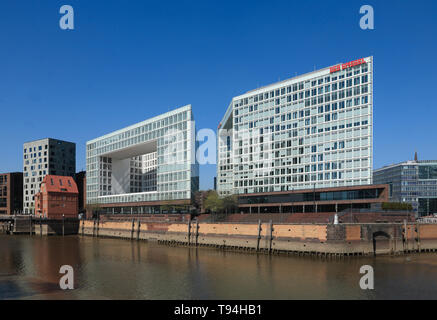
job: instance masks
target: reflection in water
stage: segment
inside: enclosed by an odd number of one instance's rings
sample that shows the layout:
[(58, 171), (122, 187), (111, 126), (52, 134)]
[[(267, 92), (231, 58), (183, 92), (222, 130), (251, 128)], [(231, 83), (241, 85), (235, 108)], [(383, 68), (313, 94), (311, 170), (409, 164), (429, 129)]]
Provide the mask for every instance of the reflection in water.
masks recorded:
[[(437, 298), (437, 254), (425, 254), (393, 257), (326, 259), (306, 257), (260, 255), (203, 248), (170, 247), (153, 243), (74, 236), (64, 237), (12, 236), (0, 235), (0, 299), (192, 299), (340, 299)], [(359, 289), (360, 267), (365, 264), (373, 265), (375, 272), (375, 290), (364, 290)], [(70, 265), (74, 268), (75, 290), (62, 291), (58, 284), (60, 277), (59, 270), (62, 265)]]

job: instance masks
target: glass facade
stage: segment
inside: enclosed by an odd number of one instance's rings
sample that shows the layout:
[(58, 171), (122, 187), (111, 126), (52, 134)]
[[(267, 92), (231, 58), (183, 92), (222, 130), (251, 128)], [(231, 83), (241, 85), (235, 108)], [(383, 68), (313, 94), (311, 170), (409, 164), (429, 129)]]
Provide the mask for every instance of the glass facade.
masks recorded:
[(194, 192), (198, 190), (199, 181), (198, 168), (195, 159), (195, 128), (191, 105), (183, 107), (87, 142), (86, 152), (87, 162), (87, 204), (96, 204), (127, 203), (172, 200), (182, 200), (191, 199)]
[(378, 199), (383, 191), (383, 188), (372, 188), (374, 189), (352, 190), (342, 191), (312, 192), (296, 193), (280, 195), (258, 196), (239, 197), (239, 203), (242, 204), (277, 203), (302, 202), (325, 201), (336, 201), (359, 200)]
[(437, 161), (433, 160), (426, 161), (409, 161), (385, 167), (374, 171), (373, 178), (375, 183), (380, 183), (389, 184), (389, 196), (392, 202), (407, 202), (412, 204), (413, 208), (418, 216), (424, 216), (437, 213)]
[(372, 184), (373, 154), (373, 58), (363, 58), (364, 63), (333, 70), (329, 67), (261, 88), (233, 98), (219, 126), (218, 133), (217, 176), (217, 191), (222, 195), (285, 191), (302, 189)]

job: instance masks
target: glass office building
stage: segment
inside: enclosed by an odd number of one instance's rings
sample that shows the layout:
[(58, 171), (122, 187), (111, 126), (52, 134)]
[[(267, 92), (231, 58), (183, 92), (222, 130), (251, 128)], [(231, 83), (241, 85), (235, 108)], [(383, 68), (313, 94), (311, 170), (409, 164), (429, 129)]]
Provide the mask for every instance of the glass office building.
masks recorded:
[(155, 213), (162, 212), (165, 205), (165, 212), (186, 212), (189, 208), (194, 192), (198, 190), (199, 182), (198, 166), (195, 160), (195, 127), (191, 104), (177, 109), (87, 142), (86, 150), (87, 166), (87, 204), (98, 204), (105, 213), (123, 214), (136, 213)]
[(389, 185), (389, 200), (395, 202), (404, 202), (411, 203), (416, 214), (419, 217), (433, 214), (437, 214), (437, 160), (414, 160), (383, 167), (374, 171), (373, 178), (375, 183), (383, 183)]
[(253, 90), (233, 98), (218, 128), (217, 177), (217, 191), (222, 195), (291, 191), (305, 189), (365, 185), (372, 184), (373, 154), (373, 57), (369, 57), (329, 67)]

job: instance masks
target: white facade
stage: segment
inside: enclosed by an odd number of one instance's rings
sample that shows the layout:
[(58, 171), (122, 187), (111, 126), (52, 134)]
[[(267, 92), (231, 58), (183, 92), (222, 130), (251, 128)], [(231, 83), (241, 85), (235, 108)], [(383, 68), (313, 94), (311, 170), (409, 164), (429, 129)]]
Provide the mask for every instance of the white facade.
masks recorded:
[(218, 128), (217, 179), (217, 191), (222, 195), (282, 191), (316, 188), (371, 184), (373, 163), (373, 57), (368, 57), (351, 62), (329, 67), (254, 90), (233, 98)]
[(188, 105), (87, 142), (87, 204), (103, 204), (151, 202), (170, 200), (190, 200), (194, 192), (198, 190), (198, 166), (195, 161), (195, 129), (191, 106)]

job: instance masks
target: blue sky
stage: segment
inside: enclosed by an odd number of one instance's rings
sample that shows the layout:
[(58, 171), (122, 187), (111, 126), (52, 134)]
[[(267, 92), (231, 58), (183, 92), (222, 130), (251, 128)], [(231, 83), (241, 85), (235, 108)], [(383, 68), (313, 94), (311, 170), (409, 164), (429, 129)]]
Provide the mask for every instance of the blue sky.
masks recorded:
[[(0, 1), (0, 114), (0, 172), (22, 171), (22, 142), (48, 137), (77, 142), (77, 170), (85, 169), (85, 145), (86, 141), (186, 104), (192, 104), (198, 128), (216, 128), (232, 97), (261, 86), (341, 62), (346, 62), (370, 55), (374, 55), (374, 168), (412, 158), (416, 149), (420, 159), (437, 159), (437, 111), (436, 97), (437, 1), (278, 1), (103, 1), (18, 1)], [(73, 6), (75, 14), (75, 30), (67, 31), (59, 29), (59, 8), (66, 3)], [(363, 31), (359, 26), (359, 8), (366, 3), (372, 5), (375, 12), (375, 29)], [(212, 187), (215, 165), (207, 165), (200, 168), (202, 190)]]

